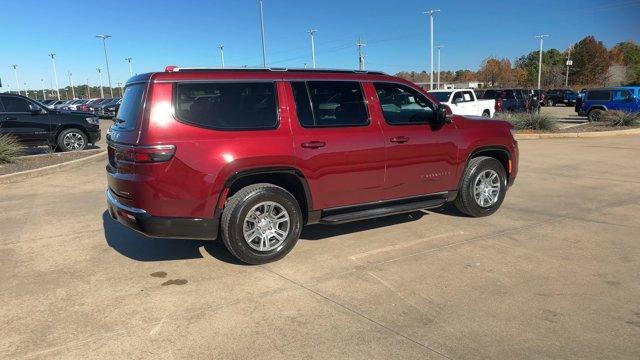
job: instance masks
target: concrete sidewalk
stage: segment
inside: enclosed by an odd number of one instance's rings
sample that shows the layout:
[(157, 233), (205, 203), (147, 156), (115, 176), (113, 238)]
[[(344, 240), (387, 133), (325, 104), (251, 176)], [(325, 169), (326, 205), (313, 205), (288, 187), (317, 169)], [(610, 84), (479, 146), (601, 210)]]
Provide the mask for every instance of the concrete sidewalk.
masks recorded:
[(264, 266), (238, 265), (219, 242), (148, 239), (118, 225), (105, 214), (104, 191), (106, 184), (102, 160), (83, 167), (0, 187), (0, 358), (100, 358), (170, 358), (273, 359), (284, 358), (355, 359), (425, 358), (486, 359), (560, 358), (565, 359), (640, 359), (640, 136), (606, 138), (521, 141), (520, 175), (500, 211), (489, 218), (469, 219), (448, 208), (332, 227), (314, 226), (306, 228), (298, 245), (284, 260)]

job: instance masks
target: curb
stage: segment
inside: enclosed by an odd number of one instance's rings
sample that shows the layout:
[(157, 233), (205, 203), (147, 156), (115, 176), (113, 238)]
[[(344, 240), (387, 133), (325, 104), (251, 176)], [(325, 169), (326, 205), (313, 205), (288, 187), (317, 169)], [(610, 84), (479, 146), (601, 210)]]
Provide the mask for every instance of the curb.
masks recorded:
[(550, 139), (551, 138), (584, 138), (605, 137), (609, 137), (623, 135), (640, 135), (640, 129), (627, 129), (625, 130), (617, 130), (597, 132), (569, 133), (551, 133), (529, 134), (515, 134), (515, 139), (519, 140)]
[(86, 157), (65, 162), (58, 164), (51, 165), (40, 168), (28, 170), (10, 174), (0, 175), (0, 184), (8, 184), (26, 180), (28, 179), (45, 175), (72, 168), (80, 165), (86, 162), (89, 162), (105, 155), (108, 151), (104, 150)]

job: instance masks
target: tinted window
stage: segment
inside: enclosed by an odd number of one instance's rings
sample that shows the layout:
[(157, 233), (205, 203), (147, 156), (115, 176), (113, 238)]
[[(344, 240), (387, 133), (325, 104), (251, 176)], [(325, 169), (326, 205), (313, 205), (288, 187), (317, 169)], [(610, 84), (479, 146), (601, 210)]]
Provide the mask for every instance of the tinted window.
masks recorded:
[(613, 91), (613, 100), (626, 100), (630, 97), (632, 96), (631, 92), (627, 90), (617, 90)]
[(2, 97), (2, 101), (6, 112), (12, 113), (13, 112), (29, 112), (29, 102), (24, 99), (16, 97), (6, 96), (7, 97)]
[(275, 89), (275, 83), (271, 82), (243, 83), (236, 82), (224, 83), (183, 83), (177, 85), (177, 103), (175, 107), (178, 118), (186, 122), (201, 126), (219, 129), (272, 129), (276, 127), (278, 122)]
[(143, 97), (146, 84), (142, 83), (127, 86), (124, 90), (124, 99), (116, 116), (115, 125), (119, 128), (125, 130), (130, 130), (135, 128), (143, 106)]
[(500, 96), (500, 92), (499, 92), (495, 90), (488, 90), (484, 92), (483, 97), (485, 99), (498, 99)]
[(434, 117), (434, 108), (431, 102), (423, 95), (411, 88), (402, 85), (394, 84), (376, 83), (375, 86), (382, 109), (383, 114), (386, 122), (392, 125), (411, 124), (421, 124), (428, 123)]
[(587, 95), (587, 100), (610, 100), (611, 95), (610, 91), (602, 90), (598, 90), (594, 91), (589, 91)]
[(341, 81), (337, 82), (329, 81), (310, 81), (306, 83), (306, 89), (302, 87), (301, 83), (294, 83), (294, 95), (296, 103), (298, 117), (301, 124), (306, 127), (356, 126), (367, 125), (369, 122), (365, 104), (361, 87), (358, 82), (353, 82)]
[(464, 100), (463, 93), (460, 91), (456, 92), (455, 92), (451, 101), (451, 102), (455, 104), (456, 103), (463, 102)]
[(429, 94), (435, 98), (440, 102), (446, 102), (448, 101), (450, 96), (451, 96), (451, 92), (430, 92)]

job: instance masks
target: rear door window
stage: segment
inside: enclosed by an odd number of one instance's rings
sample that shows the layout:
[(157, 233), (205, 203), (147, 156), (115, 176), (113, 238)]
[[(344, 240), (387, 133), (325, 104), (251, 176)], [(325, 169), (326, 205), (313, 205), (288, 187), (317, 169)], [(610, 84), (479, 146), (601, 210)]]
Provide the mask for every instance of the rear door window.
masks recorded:
[(26, 113), (30, 112), (29, 107), (29, 102), (22, 98), (10, 96), (2, 96), (2, 102), (7, 113)]
[(222, 130), (246, 130), (273, 129), (278, 126), (278, 117), (276, 91), (276, 82), (209, 82), (207, 83), (177, 83), (175, 111), (178, 119), (184, 122), (204, 127)]
[(135, 129), (143, 107), (144, 95), (145, 89), (147, 85), (146, 83), (138, 83), (136, 84), (128, 85), (124, 90), (123, 101), (116, 116), (115, 122), (114, 126), (121, 130), (130, 130)]
[(352, 126), (364, 126), (369, 124), (368, 115), (364, 101), (363, 92), (359, 82), (343, 81), (310, 81), (306, 82), (293, 82), (292, 87), (296, 104), (298, 118), (301, 125), (305, 127), (329, 127)]

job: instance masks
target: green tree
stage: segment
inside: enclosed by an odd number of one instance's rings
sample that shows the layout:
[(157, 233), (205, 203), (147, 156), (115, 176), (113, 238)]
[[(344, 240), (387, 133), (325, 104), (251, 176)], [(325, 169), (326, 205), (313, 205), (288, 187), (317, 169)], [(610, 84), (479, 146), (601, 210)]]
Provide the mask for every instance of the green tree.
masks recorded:
[(610, 52), (612, 60), (617, 62), (621, 60), (622, 64), (627, 65), (627, 81), (631, 84), (640, 84), (640, 46), (633, 41), (617, 43), (611, 50)]

